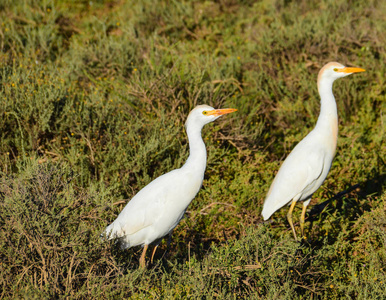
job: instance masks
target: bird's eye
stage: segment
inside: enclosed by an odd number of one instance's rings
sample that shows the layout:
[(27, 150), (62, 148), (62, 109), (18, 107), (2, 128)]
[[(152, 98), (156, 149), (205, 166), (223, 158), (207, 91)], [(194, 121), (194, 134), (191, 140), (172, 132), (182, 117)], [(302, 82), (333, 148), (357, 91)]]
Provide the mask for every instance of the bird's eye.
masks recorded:
[(338, 68), (336, 68), (332, 69), (336, 72), (338, 71)]
[(208, 111), (203, 111), (202, 113), (203, 115), (207, 115), (208, 113)]

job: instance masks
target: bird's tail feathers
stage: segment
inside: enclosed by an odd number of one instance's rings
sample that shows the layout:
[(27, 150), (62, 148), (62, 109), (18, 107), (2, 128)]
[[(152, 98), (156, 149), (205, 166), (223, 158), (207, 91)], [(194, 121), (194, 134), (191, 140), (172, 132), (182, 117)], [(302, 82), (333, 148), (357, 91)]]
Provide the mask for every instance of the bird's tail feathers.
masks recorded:
[(110, 240), (116, 238), (118, 238), (122, 236), (121, 232), (121, 228), (117, 228), (114, 223), (113, 223), (106, 227), (106, 228), (102, 234), (101, 235), (101, 239), (106, 240)]
[(119, 243), (120, 248), (122, 249), (126, 249), (131, 247), (132, 246), (129, 240), (127, 239), (125, 234), (120, 226), (114, 223), (113, 223), (106, 227), (106, 228), (100, 237), (101, 237), (102, 241), (105, 241), (115, 239), (115, 243)]
[(269, 209), (265, 207), (263, 207), (262, 213), (261, 213), (263, 217), (264, 221), (265, 221), (271, 217), (271, 216), (275, 211), (276, 210)]
[(267, 201), (265, 201), (263, 207), (262, 213), (261, 213), (263, 217), (264, 221), (268, 220), (272, 215), (275, 212), (283, 206), (284, 205), (278, 205), (274, 203), (268, 201), (269, 205), (267, 205)]

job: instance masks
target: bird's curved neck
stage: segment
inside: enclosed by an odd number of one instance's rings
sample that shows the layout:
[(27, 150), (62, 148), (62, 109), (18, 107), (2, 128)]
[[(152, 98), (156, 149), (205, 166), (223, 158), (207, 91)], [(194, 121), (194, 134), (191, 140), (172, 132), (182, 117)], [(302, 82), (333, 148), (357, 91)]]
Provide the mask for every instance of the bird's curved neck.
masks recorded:
[(189, 168), (195, 171), (196, 174), (203, 176), (206, 166), (207, 154), (205, 145), (201, 136), (201, 132), (202, 128), (201, 126), (190, 126), (188, 124), (186, 130), (188, 138), (190, 154), (186, 162), (182, 168)]
[(318, 127), (322, 126), (331, 129), (330, 134), (337, 135), (338, 123), (338, 118), (336, 102), (333, 93), (332, 88), (333, 84), (333, 80), (323, 80), (323, 79), (318, 82), (318, 90), (320, 95), (321, 101), (321, 106), (318, 121), (316, 126)]

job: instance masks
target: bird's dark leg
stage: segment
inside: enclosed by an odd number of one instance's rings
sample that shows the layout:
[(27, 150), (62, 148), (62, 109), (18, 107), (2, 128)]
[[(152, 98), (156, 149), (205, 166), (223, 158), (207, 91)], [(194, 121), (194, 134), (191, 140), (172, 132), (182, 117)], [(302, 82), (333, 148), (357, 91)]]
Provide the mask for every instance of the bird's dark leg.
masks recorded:
[(139, 261), (141, 269), (142, 268), (146, 268), (146, 265), (145, 260), (146, 254), (148, 247), (148, 246), (146, 243), (143, 248), (143, 251)]
[(301, 236), (303, 239), (304, 237), (304, 227), (305, 217), (306, 209), (311, 200), (311, 199), (308, 200), (303, 202), (303, 206), (300, 220)]
[(293, 200), (290, 207), (288, 212), (287, 214), (287, 218), (293, 232), (293, 234), (295, 238), (295, 240), (297, 240), (297, 236), (294, 228), (292, 217), (292, 213), (297, 201), (298, 200)]
[(152, 253), (151, 260), (151, 264), (153, 264), (153, 260), (156, 250), (158, 246), (158, 243), (154, 248)]
[(172, 233), (174, 232), (170, 232), (168, 235), (167, 250), (169, 249), (171, 243), (172, 237)]
[(172, 233), (171, 231), (168, 235), (167, 247), (165, 252), (163, 256), (162, 255), (162, 259), (165, 255), (168, 255), (168, 253), (170, 246), (172, 237)]

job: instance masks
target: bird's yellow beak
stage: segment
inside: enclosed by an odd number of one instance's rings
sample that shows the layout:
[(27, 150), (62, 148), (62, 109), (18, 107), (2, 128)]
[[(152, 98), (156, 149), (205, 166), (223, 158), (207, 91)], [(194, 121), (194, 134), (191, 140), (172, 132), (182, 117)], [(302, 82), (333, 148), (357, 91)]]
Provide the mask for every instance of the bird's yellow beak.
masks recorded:
[(344, 67), (346, 68), (338, 69), (337, 72), (348, 73), (353, 73), (364, 72), (365, 70), (366, 69), (351, 67)]
[(230, 113), (237, 111), (237, 109), (229, 108), (225, 108), (227, 109), (216, 109), (209, 111), (207, 111), (207, 115), (219, 116)]

